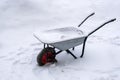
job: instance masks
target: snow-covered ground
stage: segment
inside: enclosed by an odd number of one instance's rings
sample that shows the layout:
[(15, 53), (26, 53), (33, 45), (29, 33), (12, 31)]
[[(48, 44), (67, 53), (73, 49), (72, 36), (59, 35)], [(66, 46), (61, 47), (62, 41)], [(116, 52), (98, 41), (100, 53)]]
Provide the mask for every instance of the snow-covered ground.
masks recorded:
[[(0, 0), (0, 80), (56, 80), (120, 80), (120, 61), (119, 63), (120, 57), (120, 26), (119, 28), (120, 22), (120, 13), (119, 9), (120, 5), (120, 1), (118, 0), (115, 1), (111, 0), (55, 0)], [(47, 30), (49, 29), (67, 26), (67, 27), (72, 26), (77, 27), (78, 24), (88, 15), (93, 12), (97, 13), (96, 14), (84, 23), (80, 28), (81, 29), (87, 33), (88, 33), (97, 27), (104, 22), (108, 20), (113, 18), (117, 18), (117, 20), (116, 21), (105, 26), (95, 33), (89, 37), (86, 45), (85, 54), (83, 58), (73, 59), (73, 57), (65, 52), (63, 52), (56, 57), (58, 61), (58, 63), (54, 64), (49, 64), (42, 67), (38, 66), (36, 61), (36, 57), (43, 47), (43, 45), (33, 37), (33, 33), (37, 30), (41, 31), (42, 30)], [(71, 51), (78, 57), (80, 56), (81, 52), (82, 45), (75, 47), (75, 51)]]

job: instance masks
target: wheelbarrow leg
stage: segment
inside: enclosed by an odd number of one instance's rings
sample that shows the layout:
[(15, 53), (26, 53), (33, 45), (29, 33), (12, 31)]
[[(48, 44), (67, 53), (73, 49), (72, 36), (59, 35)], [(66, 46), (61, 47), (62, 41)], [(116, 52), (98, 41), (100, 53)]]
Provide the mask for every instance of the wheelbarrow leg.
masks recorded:
[(84, 54), (85, 47), (86, 41), (88, 37), (85, 37), (82, 50), (82, 53), (80, 57), (82, 58)]
[(44, 50), (46, 45), (47, 44), (44, 44)]
[(71, 49), (74, 50), (76, 48), (74, 47)]
[(66, 52), (71, 54), (74, 58), (74, 59), (78, 59), (77, 58), (70, 50), (66, 50)]

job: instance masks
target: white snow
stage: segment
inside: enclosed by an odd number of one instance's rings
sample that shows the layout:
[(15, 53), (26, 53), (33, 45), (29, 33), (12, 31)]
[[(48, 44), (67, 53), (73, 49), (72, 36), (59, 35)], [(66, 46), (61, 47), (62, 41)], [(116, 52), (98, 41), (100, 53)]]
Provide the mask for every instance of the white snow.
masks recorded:
[[(112, 1), (114, 0), (0, 0), (0, 80), (120, 80), (120, 61), (119, 63), (120, 57), (120, 26), (119, 28), (120, 22), (120, 13), (119, 9), (120, 5), (120, 1), (118, 0)], [(65, 52), (60, 53), (56, 57), (58, 61), (58, 63), (52, 64), (48, 64), (44, 66), (41, 67), (37, 65), (36, 58), (39, 53), (42, 49), (44, 45), (34, 38), (33, 34), (36, 30), (41, 31), (64, 27), (68, 26), (72, 26), (77, 27), (82, 20), (88, 15), (93, 12), (97, 13), (93, 16), (82, 25), (79, 29), (86, 33), (89, 33), (104, 22), (108, 20), (113, 18), (117, 18), (118, 19), (114, 22), (110, 23), (106, 25), (98, 31), (88, 38), (85, 49), (85, 54), (83, 58), (79, 58), (80, 54), (82, 49), (82, 45), (76, 47), (75, 51), (71, 51), (78, 57), (77, 59), (75, 59), (70, 55)]]

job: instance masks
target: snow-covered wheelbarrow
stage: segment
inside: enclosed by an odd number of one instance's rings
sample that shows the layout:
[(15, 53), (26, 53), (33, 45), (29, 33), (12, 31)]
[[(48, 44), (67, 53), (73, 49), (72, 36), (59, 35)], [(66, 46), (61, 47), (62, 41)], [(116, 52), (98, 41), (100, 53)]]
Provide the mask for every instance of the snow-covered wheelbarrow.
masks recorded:
[[(102, 27), (107, 24), (116, 20), (117, 19), (112, 19), (104, 23), (100, 26), (88, 34), (86, 34), (81, 30), (77, 29), (79, 28), (72, 27), (59, 28), (50, 30), (42, 31), (34, 34), (34, 37), (38, 39), (38, 40), (44, 44), (43, 50), (38, 54), (37, 59), (38, 64), (41, 66), (45, 65), (47, 63), (53, 62), (51, 63), (57, 62), (56, 58), (55, 60), (56, 55), (62, 52), (63, 51), (65, 51), (70, 54), (76, 59), (77, 58), (70, 50), (72, 47), (73, 51), (75, 47), (79, 45), (83, 44), (83, 46), (82, 53), (80, 57), (82, 58), (84, 54), (85, 44), (88, 37)], [(91, 14), (82, 21), (81, 24), (78, 25), (78, 27), (82, 26), (80, 25), (82, 24), (91, 16), (95, 14), (93, 13)], [(55, 49), (56, 49), (60, 50), (56, 52)]]

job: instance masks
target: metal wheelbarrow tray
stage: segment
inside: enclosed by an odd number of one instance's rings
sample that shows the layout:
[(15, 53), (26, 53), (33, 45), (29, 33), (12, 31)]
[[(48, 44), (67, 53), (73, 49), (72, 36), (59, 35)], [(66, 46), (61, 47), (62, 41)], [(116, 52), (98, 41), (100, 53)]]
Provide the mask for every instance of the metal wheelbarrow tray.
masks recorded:
[[(60, 28), (49, 30), (38, 32), (34, 34), (34, 37), (38, 39), (38, 40), (44, 44), (44, 48), (43, 49), (39, 54), (37, 57), (37, 61), (40, 66), (41, 66), (49, 62), (56, 62), (57, 60), (55, 59), (56, 55), (63, 51), (65, 51), (70, 54), (76, 59), (77, 57), (68, 49), (71, 49), (72, 47), (73, 51), (75, 47), (79, 45), (83, 44), (83, 46), (82, 53), (80, 57), (83, 57), (84, 53), (85, 45), (87, 38), (93, 33), (105, 25), (106, 24), (114, 21), (117, 19), (112, 19), (104, 23), (100, 26), (88, 34), (86, 34), (81, 30), (78, 29), (80, 28), (70, 27)], [(95, 14), (93, 13), (91, 14), (86, 18), (82, 21), (82, 23), (77, 26), (79, 27), (91, 16)], [(55, 49), (56, 48), (60, 50), (61, 51), (56, 52)]]

